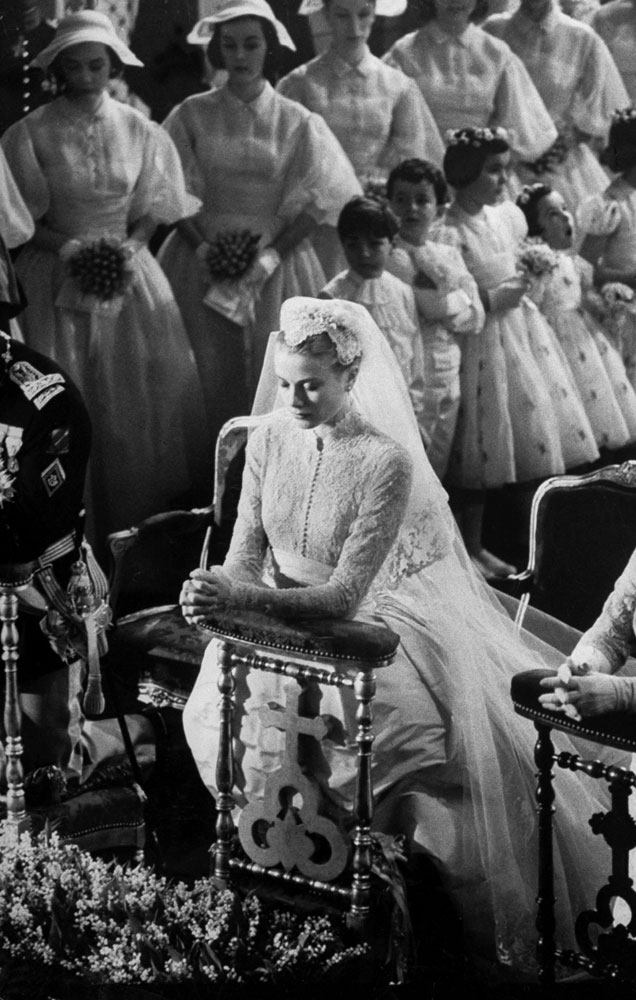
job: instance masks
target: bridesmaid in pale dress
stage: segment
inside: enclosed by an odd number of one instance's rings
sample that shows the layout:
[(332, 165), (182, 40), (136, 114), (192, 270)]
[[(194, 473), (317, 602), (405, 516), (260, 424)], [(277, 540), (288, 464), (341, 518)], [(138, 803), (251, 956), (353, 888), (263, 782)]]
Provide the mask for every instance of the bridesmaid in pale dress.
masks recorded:
[[(88, 406), (94, 433), (87, 499), (91, 533), (99, 544), (107, 532), (124, 528), (183, 499), (193, 480), (188, 457), (197, 442), (187, 423), (200, 392), (195, 365), (170, 286), (145, 244), (158, 222), (170, 223), (197, 210), (198, 201), (187, 194), (178, 155), (166, 132), (129, 106), (112, 99), (106, 89), (115, 67), (139, 62), (118, 37), (106, 15), (93, 11), (80, 11), (62, 20), (50, 45), (36, 59), (43, 69), (53, 69), (63, 87), (63, 95), (12, 125), (2, 138), (4, 150), (25, 201), (37, 224), (33, 238), (21, 253), (16, 267), (29, 303), (19, 319), (27, 345), (58, 361), (78, 385)], [(115, 296), (85, 296), (70, 275), (70, 263), (101, 239), (121, 249), (128, 277)]]
[(331, 42), (327, 51), (294, 70), (280, 81), (277, 88), (279, 92), (323, 116), (349, 158), (359, 178), (384, 178), (392, 168), (404, 159), (418, 157), (441, 165), (444, 147), (433, 117), (414, 81), (384, 63), (370, 52), (367, 42), (377, 13), (375, 0), (327, 0), (324, 7), (326, 19), (331, 29)]
[(492, 15), (484, 24), (484, 30), (507, 43), (515, 54), (522, 60), (558, 130), (559, 136), (557, 145), (547, 158), (517, 168), (526, 183), (541, 178), (561, 193), (568, 205), (578, 205), (582, 198), (604, 190), (607, 185), (607, 177), (593, 148), (605, 139), (614, 110), (630, 102), (617, 68), (606, 45), (591, 27), (564, 14), (556, 0), (522, 0), (515, 12)]
[[(227, 69), (227, 83), (220, 88), (190, 97), (172, 111), (164, 124), (181, 154), (188, 186), (204, 203), (198, 215), (179, 224), (162, 249), (159, 258), (174, 290), (198, 364), (205, 391), (209, 430), (213, 438), (227, 418), (249, 411), (254, 379), (260, 368), (269, 331), (276, 325), (281, 301), (287, 296), (319, 290), (325, 283), (325, 275), (310, 239), (318, 225), (335, 226), (342, 204), (362, 190), (347, 157), (322, 118), (276, 92), (270, 82), (277, 74), (279, 44), (294, 46), (265, 0), (230, 0), (197, 25), (192, 35), (211, 38), (207, 54), (213, 66)], [(220, 232), (244, 230), (260, 237), (256, 256), (243, 275), (230, 280), (212, 276), (206, 264), (210, 246)]]
[(424, 23), (419, 29), (408, 34), (394, 44), (384, 57), (384, 61), (414, 78), (433, 114), (442, 135), (448, 130), (464, 127), (503, 127), (510, 131), (511, 152), (515, 160), (535, 160), (552, 145), (557, 135), (555, 126), (523, 64), (507, 45), (487, 34), (475, 23), (483, 14), (484, 0), (424, 0), (422, 7)]

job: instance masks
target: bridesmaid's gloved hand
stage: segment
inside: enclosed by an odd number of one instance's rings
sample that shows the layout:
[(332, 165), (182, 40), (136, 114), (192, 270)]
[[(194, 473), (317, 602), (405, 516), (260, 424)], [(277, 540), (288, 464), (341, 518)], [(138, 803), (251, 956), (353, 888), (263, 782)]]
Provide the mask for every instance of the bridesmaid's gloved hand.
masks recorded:
[(551, 710), (573, 714), (569, 709), (574, 709), (578, 718), (613, 712), (636, 712), (636, 679), (599, 673), (589, 673), (585, 675), (574, 675), (566, 682), (556, 674), (541, 681), (541, 686), (550, 692), (540, 696), (539, 700), (542, 706)]
[(226, 605), (229, 599), (231, 591), (231, 584), (228, 576), (220, 567), (216, 566), (207, 570), (197, 569), (191, 572), (189, 579), (184, 582), (179, 599), (183, 615), (188, 622), (195, 624), (199, 622), (205, 622), (208, 616)]
[(517, 307), (528, 290), (530, 285), (529, 279), (520, 275), (505, 281), (494, 288), (487, 291), (487, 310), (491, 312), (503, 311)]
[(83, 244), (81, 240), (72, 238), (63, 243), (58, 252), (59, 258), (65, 263), (72, 257), (82, 248)]
[(281, 257), (274, 247), (269, 246), (260, 252), (245, 274), (242, 280), (254, 290), (259, 291), (280, 265), (281, 261)]

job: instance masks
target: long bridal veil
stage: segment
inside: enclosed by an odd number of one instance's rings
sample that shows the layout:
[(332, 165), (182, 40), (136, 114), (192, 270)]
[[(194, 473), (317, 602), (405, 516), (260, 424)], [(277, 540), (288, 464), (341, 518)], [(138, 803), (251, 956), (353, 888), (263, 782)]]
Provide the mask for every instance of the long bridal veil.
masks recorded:
[[(375, 714), (378, 723), (374, 757), (377, 825), (388, 831), (406, 833), (413, 850), (426, 852), (437, 861), (451, 895), (462, 910), (468, 935), (478, 938), (483, 931), (495, 943), (499, 960), (525, 968), (534, 966), (536, 896), (537, 892), (534, 733), (531, 723), (515, 715), (510, 699), (510, 679), (516, 672), (537, 667), (557, 668), (564, 654), (528, 632), (517, 630), (501, 602), (473, 567), (447, 503), (447, 498), (427, 459), (402, 375), (386, 340), (364, 307), (336, 300), (305, 300), (354, 329), (362, 347), (360, 372), (353, 391), (353, 404), (365, 419), (409, 450), (414, 470), (412, 492), (400, 535), (371, 589), (375, 620), (383, 621), (401, 636), (400, 654), (393, 668), (379, 672)], [(573, 947), (573, 914), (593, 903), (594, 893), (610, 871), (609, 852), (592, 833), (586, 819), (607, 805), (596, 798), (598, 785), (568, 772), (558, 774), (555, 848), (558, 917), (564, 946)], [(278, 406), (274, 358), (277, 333), (271, 335), (252, 412), (267, 413)], [(565, 737), (557, 741), (559, 749), (575, 749)]]

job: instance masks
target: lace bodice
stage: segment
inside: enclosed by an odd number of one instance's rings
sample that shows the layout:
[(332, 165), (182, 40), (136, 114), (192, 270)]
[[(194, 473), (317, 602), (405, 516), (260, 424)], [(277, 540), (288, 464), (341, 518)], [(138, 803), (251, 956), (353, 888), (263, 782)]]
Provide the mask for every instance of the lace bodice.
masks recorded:
[(2, 140), (4, 151), (34, 219), (44, 219), (49, 228), (69, 236), (86, 238), (106, 234), (123, 238), (132, 224), (145, 215), (157, 222), (171, 223), (196, 212), (200, 202), (187, 194), (177, 151), (165, 131), (134, 109), (105, 95), (94, 113), (82, 112), (63, 97), (34, 111), (7, 130)]
[(521, 10), (492, 16), (484, 23), (484, 30), (505, 41), (525, 65), (542, 99), (558, 128), (562, 130), (572, 123), (584, 132), (605, 138), (609, 121), (614, 110), (629, 103), (629, 99), (615, 65), (606, 46), (592, 28), (563, 14), (555, 6), (542, 21), (537, 24), (527, 18)]
[(555, 139), (557, 133), (545, 107), (523, 64), (504, 43), (470, 23), (460, 36), (446, 34), (433, 19), (417, 31), (400, 38), (383, 57), (385, 61), (415, 79), (436, 121), (439, 131), (443, 136), (447, 129), (470, 126), (479, 127), (490, 125), (503, 126), (511, 131), (512, 148), (522, 159), (534, 159), (547, 149)]
[(361, 191), (353, 170), (336, 139), (322, 118), (276, 92), (268, 83), (261, 94), (249, 103), (242, 102), (226, 87), (189, 97), (171, 112), (164, 124), (179, 150), (189, 190), (202, 199), (203, 207), (198, 220), (210, 237), (224, 228), (246, 227), (262, 235), (265, 243), (302, 212), (307, 212), (320, 224), (335, 225), (343, 203)]
[(600, 615), (592, 627), (585, 632), (579, 641), (573, 655), (578, 662), (581, 658), (578, 653), (588, 649), (598, 651), (606, 657), (613, 672), (620, 668), (630, 655), (636, 627), (636, 552), (634, 552), (621, 576), (617, 580), (613, 590), (605, 603)]
[[(242, 606), (284, 614), (342, 617), (353, 616), (386, 558), (398, 534), (409, 496), (411, 481), (410, 460), (403, 449), (352, 411), (331, 428), (321, 428), (319, 433), (298, 428), (288, 413), (281, 411), (254, 432), (247, 446), (246, 464), (236, 526), (224, 567), (232, 582), (232, 602), (240, 602)], [(294, 563), (317, 569), (325, 582), (309, 587), (297, 586), (311, 581), (286, 578), (282, 568)], [(262, 583), (268, 547), (273, 556), (269, 581), (281, 590), (266, 589)]]
[(324, 117), (348, 156), (358, 176), (389, 169), (404, 159), (417, 156), (441, 164), (444, 148), (434, 120), (415, 83), (399, 71), (386, 65), (368, 51), (357, 66), (351, 66), (329, 49), (308, 63), (298, 67), (280, 81), (278, 91)]

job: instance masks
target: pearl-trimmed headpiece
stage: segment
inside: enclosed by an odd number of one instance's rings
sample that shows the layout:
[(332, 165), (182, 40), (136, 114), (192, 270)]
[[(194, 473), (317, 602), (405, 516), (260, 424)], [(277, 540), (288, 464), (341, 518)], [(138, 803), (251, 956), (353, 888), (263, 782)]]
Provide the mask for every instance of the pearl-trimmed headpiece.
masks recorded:
[(327, 335), (335, 347), (337, 358), (341, 365), (348, 366), (362, 356), (361, 344), (367, 313), (364, 307), (342, 300), (324, 300), (306, 297), (294, 297), (287, 300), (282, 304), (280, 317), (283, 340), (286, 345), (295, 349), (308, 340), (323, 334)]

